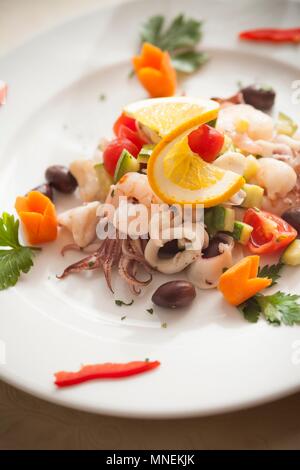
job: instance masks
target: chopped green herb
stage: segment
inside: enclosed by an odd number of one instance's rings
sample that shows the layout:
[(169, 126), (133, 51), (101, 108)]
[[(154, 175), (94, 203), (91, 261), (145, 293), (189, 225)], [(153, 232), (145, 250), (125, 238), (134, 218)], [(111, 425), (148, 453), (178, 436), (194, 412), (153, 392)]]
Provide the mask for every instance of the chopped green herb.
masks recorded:
[(192, 73), (207, 61), (208, 57), (205, 53), (194, 50), (202, 36), (202, 22), (190, 18), (186, 18), (182, 13), (176, 17), (167, 28), (164, 28), (165, 18), (160, 15), (150, 17), (143, 25), (141, 31), (141, 42), (148, 42), (158, 47), (163, 50), (167, 50), (171, 56), (172, 62), (176, 70), (187, 73)]
[(105, 101), (106, 99), (106, 95), (103, 93), (99, 95), (99, 101)]
[(145, 358), (145, 362), (149, 362), (149, 358)]
[(260, 268), (259, 267), (258, 276), (259, 277), (266, 277), (270, 279), (272, 279), (272, 283), (270, 287), (276, 284), (277, 284), (277, 280), (280, 278), (280, 274), (279, 274), (283, 266), (283, 263), (279, 262), (278, 264), (262, 266), (264, 267)]
[(167, 328), (167, 323), (166, 322), (161, 324), (161, 328)]
[(149, 308), (151, 309), (146, 309), (147, 312), (152, 315), (154, 311), (153, 308)]
[(121, 321), (125, 320), (127, 317), (126, 315), (121, 317)]
[(18, 231), (19, 229), (19, 221), (14, 218), (14, 216), (7, 213), (3, 213), (0, 219), (0, 246), (5, 247), (5, 249), (0, 250), (0, 290), (6, 289), (16, 284), (22, 272), (27, 274), (33, 265), (33, 261), (34, 251), (40, 250), (40, 248), (22, 246), (19, 241)]
[(111, 197), (114, 197), (114, 188), (111, 192)]
[(90, 268), (94, 266), (95, 264), (95, 262), (94, 261), (90, 261), (88, 264), (89, 269)]
[(134, 302), (133, 298), (131, 301), (132, 302), (127, 303), (121, 300), (115, 300), (115, 304), (118, 306), (129, 306), (133, 304)]

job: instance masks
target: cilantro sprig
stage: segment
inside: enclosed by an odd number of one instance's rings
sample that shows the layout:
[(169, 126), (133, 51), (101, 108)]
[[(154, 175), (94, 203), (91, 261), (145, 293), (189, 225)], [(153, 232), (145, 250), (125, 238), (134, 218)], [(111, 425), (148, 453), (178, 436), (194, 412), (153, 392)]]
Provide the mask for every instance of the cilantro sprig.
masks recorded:
[(33, 261), (34, 251), (40, 249), (24, 246), (22, 246), (19, 241), (18, 230), (19, 232), (19, 221), (14, 218), (14, 216), (4, 212), (0, 218), (0, 246), (5, 248), (0, 250), (0, 291), (16, 285), (21, 273), (28, 273), (33, 265)]
[[(274, 325), (280, 325), (282, 324), (290, 326), (296, 324), (300, 324), (300, 303), (298, 303), (300, 296), (278, 291), (271, 295), (257, 294), (246, 301), (238, 307), (240, 311), (249, 322), (256, 323), (261, 315), (270, 323)], [(271, 278), (272, 282), (271, 286), (275, 285), (280, 277), (280, 271), (284, 264), (280, 262), (270, 266), (265, 266), (259, 270), (258, 276)]]
[(141, 32), (141, 42), (148, 42), (158, 47), (163, 50), (167, 50), (170, 54), (174, 68), (178, 71), (186, 73), (191, 73), (195, 71), (208, 60), (208, 54), (198, 51), (195, 48), (201, 39), (202, 35), (202, 22), (190, 18), (186, 18), (182, 13), (174, 18), (168, 27), (164, 28), (165, 24), (165, 18), (160, 15), (152, 16), (142, 25)]

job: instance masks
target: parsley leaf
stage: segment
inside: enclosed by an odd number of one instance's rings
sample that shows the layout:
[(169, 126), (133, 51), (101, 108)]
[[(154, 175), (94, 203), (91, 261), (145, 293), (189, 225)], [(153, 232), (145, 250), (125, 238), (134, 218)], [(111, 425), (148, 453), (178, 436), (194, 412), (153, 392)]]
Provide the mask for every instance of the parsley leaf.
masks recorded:
[(245, 319), (250, 322), (255, 324), (258, 320), (261, 312), (260, 307), (255, 297), (252, 297), (246, 301), (242, 304), (238, 306), (239, 311), (243, 314)]
[(146, 23), (144, 23), (141, 29), (141, 41), (144, 42), (148, 42), (153, 44), (159, 47), (159, 43), (161, 31), (164, 23), (164, 17), (160, 15), (156, 15), (149, 18)]
[(164, 28), (165, 22), (165, 18), (160, 15), (152, 16), (142, 25), (141, 32), (141, 42), (148, 42), (158, 47), (163, 50), (167, 50), (170, 54), (174, 68), (178, 71), (186, 73), (192, 73), (205, 63), (208, 57), (207, 54), (196, 51), (195, 48), (202, 36), (202, 22), (190, 18), (186, 18), (182, 13), (176, 17), (167, 28)]
[(295, 324), (300, 324), (300, 305), (297, 301), (300, 299), (300, 295), (287, 294), (279, 291), (271, 295), (258, 294), (246, 301), (238, 307), (239, 311), (244, 314), (245, 319), (255, 324), (258, 320), (260, 315), (263, 315), (269, 323), (276, 325), (284, 324), (292, 327)]
[(178, 71), (186, 73), (191, 73), (197, 70), (201, 66), (208, 60), (208, 56), (205, 52), (191, 51), (180, 53), (176, 55), (172, 56), (172, 63), (175, 69)]
[(300, 299), (300, 296), (298, 295), (287, 294), (279, 291), (271, 295), (266, 296), (264, 295), (256, 295), (256, 298), (259, 305), (262, 313), (269, 322), (279, 325), (282, 323), (286, 325), (291, 326), (295, 324), (300, 323), (300, 304), (296, 301)]
[(27, 274), (33, 265), (33, 260), (34, 250), (38, 249), (22, 246), (19, 241), (18, 233), (19, 227), (19, 221), (14, 218), (14, 216), (4, 212), (0, 218), (0, 246), (5, 247), (5, 249), (0, 250), (0, 290), (6, 289), (16, 284), (22, 272)]
[(272, 283), (270, 287), (276, 284), (277, 284), (277, 280), (281, 277), (279, 273), (283, 267), (283, 263), (279, 262), (278, 264), (270, 265), (266, 265), (259, 269), (258, 273), (258, 277), (266, 277), (270, 279), (272, 279)]

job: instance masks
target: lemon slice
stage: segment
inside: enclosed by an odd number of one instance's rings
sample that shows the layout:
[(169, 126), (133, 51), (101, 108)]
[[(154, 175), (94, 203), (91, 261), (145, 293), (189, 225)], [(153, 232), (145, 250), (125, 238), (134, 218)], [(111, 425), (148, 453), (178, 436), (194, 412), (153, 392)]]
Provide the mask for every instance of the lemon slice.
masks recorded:
[(207, 114), (201, 115), (177, 128), (163, 139), (155, 148), (149, 160), (147, 171), (149, 182), (156, 195), (163, 201), (169, 204), (202, 204), (206, 207), (210, 207), (225, 202), (238, 191), (241, 189), (245, 182), (243, 177), (231, 171), (224, 170), (212, 164), (206, 162), (191, 150), (188, 144), (188, 137), (189, 133), (196, 129), (202, 124), (208, 121)]
[(152, 141), (157, 142), (162, 138), (169, 134), (170, 132), (184, 123), (205, 114), (207, 115), (207, 121), (214, 120), (217, 116), (219, 108), (219, 104), (213, 100), (188, 97), (171, 97), (167, 98), (157, 98), (144, 100), (132, 103), (124, 108), (124, 113), (136, 119), (145, 132), (148, 133)]

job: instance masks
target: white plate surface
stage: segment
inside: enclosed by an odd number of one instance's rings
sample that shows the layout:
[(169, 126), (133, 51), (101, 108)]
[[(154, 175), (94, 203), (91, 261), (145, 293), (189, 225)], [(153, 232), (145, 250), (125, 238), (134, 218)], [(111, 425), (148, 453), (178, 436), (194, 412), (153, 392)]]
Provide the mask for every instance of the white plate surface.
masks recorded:
[[(254, 325), (248, 323), (215, 292), (200, 291), (192, 307), (184, 311), (170, 312), (156, 308), (152, 317), (145, 310), (151, 306), (151, 293), (163, 280), (158, 275), (144, 295), (137, 299), (132, 307), (117, 307), (107, 289), (101, 273), (71, 277), (60, 282), (54, 276), (77, 257), (68, 253), (63, 260), (59, 255), (59, 249), (68, 239), (60, 238), (58, 242), (46, 247), (38, 258), (32, 271), (14, 288), (0, 293), (0, 341), (6, 352), (5, 364), (0, 365), (0, 377), (16, 386), (45, 399), (76, 408), (107, 414), (142, 417), (172, 417), (210, 414), (260, 403), (300, 389), (300, 367), (295, 360), (300, 338), (300, 328), (274, 328), (261, 321)], [(68, 163), (77, 158), (90, 156), (101, 136), (110, 136), (112, 124), (124, 104), (145, 97), (144, 93), (135, 79), (127, 79), (130, 68), (129, 58), (137, 48), (138, 25), (152, 14), (161, 13), (171, 17), (184, 10), (186, 14), (205, 19), (203, 46), (210, 54), (211, 60), (202, 70), (181, 82), (181, 89), (193, 96), (225, 95), (235, 91), (237, 80), (247, 84), (257, 80), (273, 85), (278, 92), (277, 107), (291, 115), (300, 118), (299, 105), (291, 105), (292, 82), (300, 78), (299, 49), (292, 47), (274, 47), (239, 43), (236, 39), (238, 31), (247, 27), (295, 25), (295, 18), (300, 18), (300, 4), (279, 1), (212, 2), (186, 1), (162, 1), (153, 0), (103, 9), (68, 23), (32, 40), (0, 61), (0, 75), (10, 86), (8, 104), (0, 110), (0, 208), (11, 212), (16, 195), (22, 194), (42, 181), (44, 169), (54, 163)], [(81, 363), (120, 362), (148, 358), (161, 360), (162, 366), (151, 373), (120, 381), (99, 381), (64, 390), (56, 390), (51, 379), (56, 370), (77, 370)], [(299, 270), (286, 269), (280, 288), (287, 291), (300, 293)], [(72, 198), (65, 198), (59, 205), (60, 210), (75, 203)], [(98, 100), (103, 92), (107, 97), (105, 101)], [(165, 321), (168, 328), (160, 328)]]

